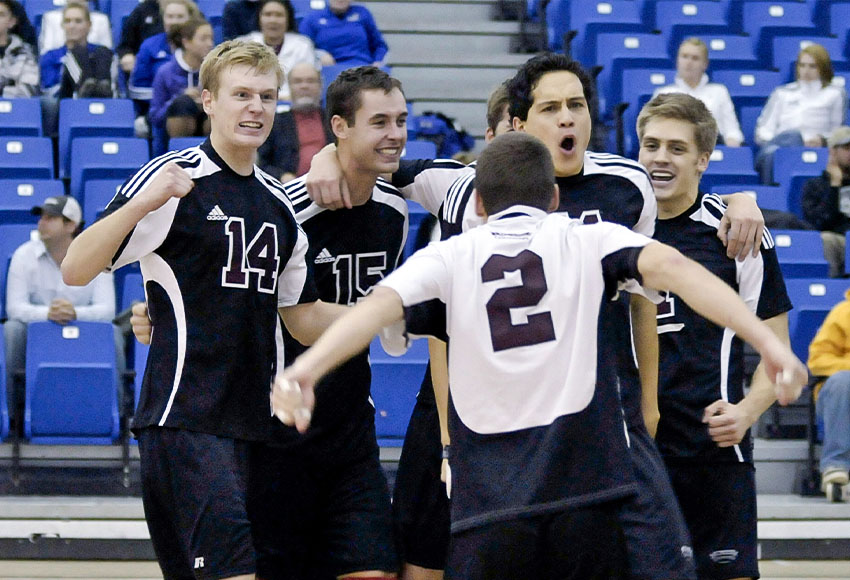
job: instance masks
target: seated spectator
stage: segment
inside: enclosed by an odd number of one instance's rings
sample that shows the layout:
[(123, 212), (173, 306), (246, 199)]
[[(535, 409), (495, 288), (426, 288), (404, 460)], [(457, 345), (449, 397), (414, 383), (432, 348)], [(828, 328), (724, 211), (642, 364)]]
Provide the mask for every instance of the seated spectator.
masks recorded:
[(25, 43), (31, 46), (35, 50), (38, 44), (37, 34), (35, 28), (30, 21), (25, 9), (21, 3), (16, 0), (10, 0), (10, 4), (12, 8), (12, 14), (15, 19), (16, 23), (11, 27), (10, 31), (19, 37)]
[[(38, 45), (41, 54), (65, 45), (65, 33), (63, 25), (64, 11), (58, 9), (45, 12), (42, 16)], [(108, 15), (96, 11), (89, 14), (90, 28), (87, 39), (92, 44), (104, 46), (111, 49), (113, 45), (111, 26)], [(71, 0), (67, 3), (58, 1), (53, 5), (60, 5), (78, 1), (79, 0)]]
[(3, 98), (26, 97), (31, 97), (39, 93), (39, 67), (34, 48), (12, 32), (17, 23), (14, 14), (13, 0), (0, 0), (0, 93)]
[(222, 35), (224, 40), (230, 40), (259, 30), (258, 17), (260, 1), (256, 0), (228, 0), (224, 5), (222, 16)]
[(381, 66), (386, 57), (388, 48), (369, 10), (361, 5), (352, 5), (351, 0), (328, 0), (325, 9), (313, 11), (306, 15), (300, 26), (300, 32), (311, 38), (320, 56), (323, 65), (343, 64), (352, 66), (367, 65)]
[(143, 41), (136, 56), (135, 63), (128, 85), (129, 95), (134, 101), (141, 102), (138, 113), (146, 113), (152, 94), (153, 80), (158, 69), (172, 59), (174, 48), (169, 42), (167, 34), (177, 25), (185, 22), (192, 18), (202, 18), (197, 5), (191, 0), (161, 0), (161, 19), (164, 32), (153, 35)]
[(733, 147), (740, 147), (745, 140), (739, 125), (729, 91), (723, 84), (710, 82), (706, 72), (709, 63), (708, 48), (700, 38), (692, 37), (684, 40), (679, 46), (677, 58), (677, 73), (673, 84), (661, 87), (654, 92), (653, 97), (663, 93), (684, 93), (699, 99), (704, 103), (717, 122), (721, 144)]
[(821, 176), (810, 179), (804, 183), (802, 193), (802, 209), (805, 220), (821, 232), (824, 248), (824, 253), (830, 265), (830, 277), (839, 277), (844, 275), (845, 263), (845, 234), (850, 228), (850, 126), (840, 126), (831, 133), (827, 141), (829, 149), (829, 156), (826, 169)]
[(258, 150), (258, 167), (284, 182), (307, 173), (314, 154), (327, 144), (335, 141), (321, 104), (322, 80), (314, 61), (297, 63), (288, 73), (288, 78), (292, 101), (291, 109), (276, 114), (273, 127), (268, 139)]
[(42, 99), (43, 125), (46, 136), (57, 137), (59, 100), (66, 98), (108, 98), (114, 94), (114, 84), (117, 72), (112, 51), (104, 46), (88, 43), (87, 40), (91, 26), (90, 14), (86, 3), (69, 2), (63, 11), (62, 25), (65, 31), (65, 46), (50, 51), (42, 55), (40, 63), (41, 84), (44, 95)]
[(135, 65), (137, 55), (144, 40), (154, 35), (164, 31), (159, 0), (142, 0), (131, 12), (126, 18), (121, 28), (121, 37), (116, 49), (121, 70), (128, 75), (132, 72)]
[(33, 208), (33, 214), (40, 216), (37, 228), (39, 239), (26, 242), (15, 251), (10, 261), (7, 279), (6, 301), (8, 317), (4, 330), (6, 344), (8, 397), (11, 409), (15, 409), (16, 400), (22, 403), (21, 393), (16, 393), (11, 379), (25, 368), (26, 327), (29, 322), (48, 320), (64, 325), (76, 320), (93, 321), (111, 321), (115, 315), (115, 292), (112, 274), (102, 273), (86, 286), (68, 286), (63, 283), (60, 265), (72, 240), (82, 230), (82, 211), (78, 202), (70, 196), (48, 197), (42, 206)]
[(203, 109), (199, 81), (199, 73), (202, 62), (213, 46), (213, 32), (209, 23), (200, 17), (175, 26), (168, 34), (169, 41), (177, 48), (172, 59), (158, 70), (154, 79), (153, 92), (149, 116), (154, 136), (154, 154), (159, 155), (166, 151), (168, 138), (175, 137), (208, 135), (210, 131), (209, 122)]
[[(290, 0), (260, 0), (258, 20), (259, 24), (259, 30), (243, 36), (239, 39), (253, 41), (267, 45), (276, 53), (285, 73), (289, 73), (297, 62), (319, 62), (312, 41), (304, 35), (295, 32), (295, 23), (294, 10)], [(286, 79), (279, 92), (279, 100), (290, 101), (290, 86)]]
[(770, 184), (773, 180), (773, 153), (780, 147), (796, 146), (825, 147), (827, 135), (843, 123), (847, 101), (844, 89), (832, 83), (833, 71), (830, 57), (825, 48), (817, 44), (811, 44), (800, 51), (796, 65), (796, 81), (776, 88), (770, 96), (757, 121), (755, 132), (755, 141), (761, 148), (756, 158), (756, 169), (760, 172), (763, 183)]
[(823, 444), (820, 462), (821, 484), (824, 492), (829, 484), (843, 485), (848, 483), (848, 471), (850, 467), (850, 290), (843, 301), (836, 305), (828, 315), (818, 331), (809, 348), (808, 368), (816, 376), (828, 377), (825, 382), (816, 386), (816, 413), (818, 420), (823, 422), (824, 430)]

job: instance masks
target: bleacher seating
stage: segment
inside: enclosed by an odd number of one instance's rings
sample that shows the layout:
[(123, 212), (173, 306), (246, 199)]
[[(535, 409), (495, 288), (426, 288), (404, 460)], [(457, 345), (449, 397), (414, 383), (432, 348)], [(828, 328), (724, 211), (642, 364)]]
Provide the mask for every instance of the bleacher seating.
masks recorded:
[(752, 145), (755, 145), (755, 128), (763, 107), (758, 105), (754, 105), (750, 106), (742, 106), (738, 111), (738, 117), (740, 126), (745, 138), (745, 143)]
[(168, 146), (168, 151), (177, 151), (192, 147), (198, 146), (205, 141), (207, 137), (198, 137), (192, 136), (190, 137), (173, 137), (169, 139)]
[(135, 114), (132, 101), (128, 99), (64, 99), (60, 101), (59, 116), (59, 161), (60, 177), (66, 178), (71, 176), (71, 143), (78, 137), (134, 137), (134, 124)]
[(597, 78), (600, 110), (605, 111), (609, 107), (621, 102), (623, 97), (621, 82), (622, 71), (628, 68), (673, 68), (673, 61), (668, 55), (664, 37), (657, 34), (635, 33), (602, 33), (597, 36), (597, 49), (596, 62), (604, 66)]
[(402, 159), (436, 159), (437, 149), (435, 143), (425, 140), (413, 140), (407, 142), (402, 155)]
[(641, 33), (650, 32), (649, 28), (642, 20), (638, 4), (632, 0), (592, 0), (579, 2), (569, 2), (569, 15), (568, 28), (576, 33), (570, 45), (570, 53), (573, 58), (580, 61), (584, 66), (590, 68), (597, 64), (603, 64), (596, 60), (596, 50), (597, 36), (601, 33), (630, 32)]
[(788, 203), (787, 190), (781, 186), (756, 185), (750, 184), (728, 184), (726, 185), (718, 185), (710, 189), (712, 192), (721, 195), (731, 194), (740, 192), (750, 195), (757, 203), (760, 208), (764, 209), (782, 211), (788, 212)]
[(3, 325), (0, 323), (0, 443), (8, 436), (9, 430), (9, 415), (6, 388), (6, 376), (5, 343), (3, 332)]
[(660, 30), (668, 39), (669, 54), (675, 58), (679, 46), (685, 38), (693, 36), (702, 37), (707, 35), (722, 34), (728, 32), (728, 25), (722, 5), (716, 1), (704, 0), (683, 2), (676, 0), (661, 0), (656, 3), (655, 29)]
[(13, 99), (0, 99), (0, 136), (19, 136), (42, 137), (42, 129), (41, 102), (39, 98), (17, 98)]
[(138, 406), (142, 383), (146, 366), (149, 350), (149, 346), (133, 340), (133, 367), (135, 372), (134, 389), (134, 404), (133, 409), (137, 408)]
[(0, 224), (0, 320), (6, 320), (6, 284), (8, 267), (12, 255), (19, 246), (31, 239), (35, 231), (35, 224)]
[(807, 36), (819, 34), (814, 25), (809, 7), (805, 3), (799, 2), (779, 1), (781, 2), (747, 2), (743, 4), (742, 23), (742, 30), (751, 35), (754, 49), (762, 67), (769, 68), (772, 63), (773, 38), (777, 36)]
[(109, 15), (112, 31), (114, 46), (118, 46), (120, 44), (123, 27), (125, 21), (135, 7), (139, 4), (139, 0), (110, 0), (109, 11)]
[(710, 190), (714, 186), (726, 184), (758, 184), (758, 175), (753, 168), (753, 154), (751, 149), (746, 147), (735, 147), (717, 146), (711, 155), (709, 166), (702, 178), (702, 186)]
[(35, 224), (39, 218), (31, 213), (32, 208), (41, 205), (47, 197), (64, 195), (64, 186), (61, 181), (50, 179), (38, 180), (2, 179), (0, 183), (0, 224), (11, 223), (24, 223)]
[(829, 154), (827, 148), (789, 147), (784, 147), (777, 150), (774, 155), (773, 166), (774, 181), (784, 185), (789, 193), (789, 210), (802, 218), (801, 200), (803, 183), (811, 177), (819, 176), (825, 169)]
[(844, 295), (850, 284), (848, 280), (824, 278), (798, 278), (794, 279), (786, 279), (786, 288), (794, 308), (789, 314), (789, 328), (792, 350), (802, 361), (806, 361), (808, 357), (808, 347), (826, 316), (833, 307), (844, 299)]
[(781, 74), (775, 71), (756, 69), (741, 69), (737, 70), (721, 70), (712, 74), (712, 81), (725, 85), (729, 91), (736, 109), (746, 106), (758, 106), (759, 110), (763, 107), (773, 90), (783, 82)]
[(375, 417), (376, 430), (380, 445), (401, 446), (428, 361), (427, 339), (414, 340), (410, 349), (403, 357), (391, 357), (384, 352), (379, 340), (375, 339), (371, 344), (370, 353), (372, 372), (372, 382), (371, 391), (376, 410)]
[(55, 175), (53, 159), (53, 147), (51, 141), (48, 137), (0, 137), (0, 179), (53, 179)]
[(795, 66), (800, 50), (813, 43), (822, 45), (827, 51), (834, 67), (847, 67), (847, 60), (844, 54), (844, 41), (837, 38), (814, 35), (809, 36), (778, 36), (773, 39), (773, 57), (772, 64), (773, 68), (778, 69), (782, 77), (782, 82), (792, 82), (795, 78)]
[(79, 199), (83, 192), (83, 184), (90, 179), (126, 179), (142, 165), (149, 160), (148, 141), (133, 137), (106, 138), (102, 137), (81, 137), (75, 139), (71, 146), (71, 167), (70, 194)]
[(119, 298), (116, 312), (121, 312), (131, 307), (133, 303), (146, 301), (143, 278), (140, 272), (129, 272), (123, 277), (121, 293)]
[(828, 276), (829, 266), (823, 252), (823, 246), (820, 233), (816, 231), (806, 230), (773, 230), (772, 233), (781, 270), (786, 280), (790, 278), (824, 278)]
[(125, 181), (121, 179), (90, 179), (85, 182), (83, 189), (83, 218), (86, 225), (90, 225), (95, 222), (111, 200), (113, 199), (118, 189)]
[(197, 4), (199, 9), (211, 26), (213, 30), (214, 44), (219, 44), (223, 41), (222, 20), (224, 5), (226, 3), (221, 0), (198, 0)]
[(735, 34), (717, 34), (708, 36), (702, 38), (709, 50), (709, 66), (712, 71), (731, 69), (752, 69), (759, 67), (759, 61), (753, 48), (751, 39), (747, 36)]
[(850, 45), (847, 44), (850, 39), (850, 10), (850, 2), (845, 2), (831, 1), (828, 6), (829, 24), (829, 33), (834, 36), (845, 45), (844, 56), (850, 57)]
[(55, 444), (112, 444), (119, 437), (118, 391), (118, 377), (113, 326), (108, 322), (77, 322), (64, 326), (47, 321), (30, 323), (27, 330), (26, 387), (24, 425), (25, 437), (32, 443)]
[(628, 106), (623, 112), (623, 120), (624, 154), (629, 157), (635, 157), (638, 147), (638, 142), (635, 129), (637, 117), (644, 104), (650, 100), (655, 90), (663, 86), (673, 84), (677, 72), (673, 69), (661, 68), (641, 69), (625, 69), (622, 74), (622, 87), (627, 87), (627, 90), (620, 90)]

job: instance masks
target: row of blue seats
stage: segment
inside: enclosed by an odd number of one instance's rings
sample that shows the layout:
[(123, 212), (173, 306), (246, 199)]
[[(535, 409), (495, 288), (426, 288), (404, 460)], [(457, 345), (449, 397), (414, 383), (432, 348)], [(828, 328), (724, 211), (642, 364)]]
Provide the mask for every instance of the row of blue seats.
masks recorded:
[[(77, 322), (64, 327), (48, 321), (28, 324), (26, 356), (23, 434), (25, 439), (35, 444), (113, 444), (120, 438), (120, 415), (118, 394), (124, 380), (116, 366), (116, 354), (112, 324), (103, 322)], [(372, 376), (372, 396), (376, 410), (376, 428), (380, 443), (386, 446), (399, 446), (403, 438), (428, 361), (427, 340), (417, 340), (403, 357), (388, 357), (376, 339), (371, 346)], [(4, 342), (0, 339), (0, 442), (9, 436), (10, 412), (7, 405)], [(149, 350), (147, 346), (134, 341), (134, 404), (138, 404), (144, 370)]]

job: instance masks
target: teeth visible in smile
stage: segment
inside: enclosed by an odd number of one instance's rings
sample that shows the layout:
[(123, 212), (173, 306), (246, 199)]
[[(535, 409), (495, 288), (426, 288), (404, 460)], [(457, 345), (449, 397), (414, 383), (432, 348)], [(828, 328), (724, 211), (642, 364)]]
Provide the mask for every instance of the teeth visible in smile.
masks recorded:
[(262, 127), (262, 123), (256, 122), (246, 121), (248, 122), (244, 122), (240, 123), (240, 126), (248, 128), (251, 128), (258, 129)]
[(675, 176), (671, 172), (662, 170), (655, 170), (650, 173), (651, 179), (658, 181), (668, 181), (672, 180)]
[(399, 153), (399, 148), (381, 148), (383, 149), (378, 149), (378, 152), (385, 155), (395, 155)]

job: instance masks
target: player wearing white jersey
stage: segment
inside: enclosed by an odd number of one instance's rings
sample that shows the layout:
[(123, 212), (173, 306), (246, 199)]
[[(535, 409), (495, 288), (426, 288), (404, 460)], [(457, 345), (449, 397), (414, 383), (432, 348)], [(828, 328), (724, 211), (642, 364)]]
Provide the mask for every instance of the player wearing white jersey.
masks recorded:
[[(312, 386), (319, 377), (367, 344), (381, 327), (421, 312), (409, 307), (437, 298), (445, 304), (444, 332), (449, 335), (450, 420), (453, 478), (452, 522), (453, 540), (446, 573), (448, 578), (619, 578), (625, 573), (626, 562), (617, 513), (620, 504), (635, 488), (616, 387), (616, 370), (598, 366), (599, 318), (603, 304), (622, 290), (643, 292), (638, 284), (674, 291), (699, 312), (736, 330), (762, 353), (772, 374), (785, 373), (784, 402), (797, 395), (806, 379), (806, 369), (726, 285), (672, 249), (613, 224), (586, 225), (561, 215), (546, 215), (558, 202), (551, 160), (542, 144), (529, 135), (513, 133), (497, 138), (478, 160), (478, 210), (489, 218), (486, 225), (419, 251), (328, 332), (275, 382), (275, 406), (291, 413), (301, 431), (310, 423), (301, 408), (313, 406)], [(299, 382), (304, 400), (292, 399), (285, 387)], [(416, 325), (439, 324), (438, 317)]]

